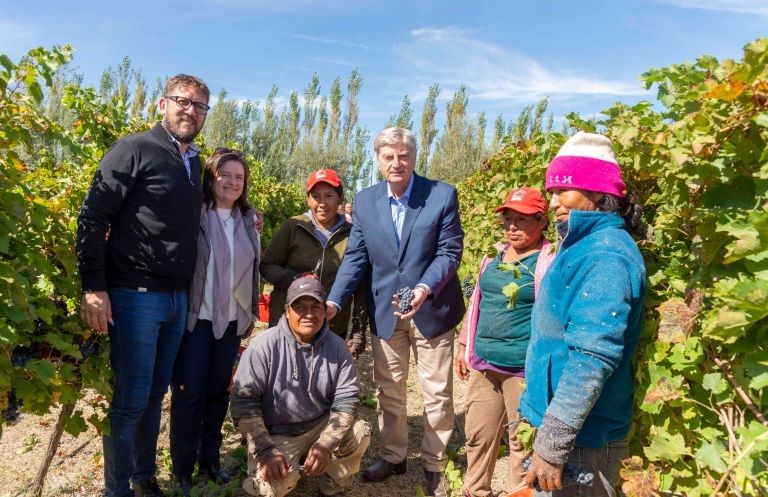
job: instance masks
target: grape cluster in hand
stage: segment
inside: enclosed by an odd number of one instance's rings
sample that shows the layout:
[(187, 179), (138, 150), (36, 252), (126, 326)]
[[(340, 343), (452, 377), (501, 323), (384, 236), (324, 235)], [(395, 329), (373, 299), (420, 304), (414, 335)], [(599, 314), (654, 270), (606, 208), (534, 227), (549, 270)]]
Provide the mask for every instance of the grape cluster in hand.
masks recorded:
[[(565, 463), (562, 471), (561, 480), (563, 487), (572, 486), (591, 486), (594, 480), (594, 474), (574, 465), (570, 463)], [(528, 456), (523, 463), (523, 469), (527, 472), (532, 462), (532, 458)], [(539, 491), (538, 485), (536, 485), (536, 490)]]
[(414, 295), (413, 290), (408, 287), (405, 287), (398, 290), (396, 294), (400, 299), (399, 308), (399, 313), (405, 314), (409, 312), (413, 309), (412, 302)]
[(474, 289), (474, 285), (472, 277), (469, 274), (462, 280), (461, 285), (462, 291), (465, 298), (470, 298), (472, 294)]

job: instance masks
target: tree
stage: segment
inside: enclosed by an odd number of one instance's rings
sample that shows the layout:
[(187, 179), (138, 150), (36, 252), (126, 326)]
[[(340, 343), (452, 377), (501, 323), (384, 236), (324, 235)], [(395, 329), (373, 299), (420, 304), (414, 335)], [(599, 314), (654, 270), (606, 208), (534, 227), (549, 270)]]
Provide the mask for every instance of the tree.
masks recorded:
[(329, 129), (327, 141), (327, 145), (330, 146), (337, 144), (340, 136), (341, 116), (341, 101), (343, 97), (341, 90), (341, 81), (339, 77), (336, 77), (331, 85), (329, 101), (330, 103), (330, 114)]
[(227, 100), (227, 90), (222, 88), (219, 92), (216, 102), (210, 111), (203, 129), (203, 135), (206, 144), (214, 147), (225, 146), (231, 146), (246, 152), (249, 151), (250, 142), (249, 134), (253, 104), (247, 101), (241, 105), (235, 99)]
[(409, 96), (406, 94), (403, 98), (399, 114), (390, 116), (390, 117), (387, 123), (387, 127), (397, 127), (412, 130), (414, 123), (412, 119), (413, 113)]
[(484, 141), (485, 118), (484, 114), (479, 115), (477, 122), (470, 122), (467, 115), (468, 98), (466, 94), (466, 89), (462, 84), (446, 106), (446, 121), (443, 133), (437, 140), (434, 153), (431, 158), (428, 169), (431, 177), (453, 183), (457, 183), (464, 179), (477, 169), (486, 157), (487, 151)]
[(439, 85), (435, 83), (429, 87), (422, 111), (421, 122), (421, 126), (419, 136), (419, 155), (417, 160), (416, 171), (423, 175), (428, 175), (427, 168), (433, 142), (438, 132), (434, 124), (436, 112), (436, 100), (440, 92)]

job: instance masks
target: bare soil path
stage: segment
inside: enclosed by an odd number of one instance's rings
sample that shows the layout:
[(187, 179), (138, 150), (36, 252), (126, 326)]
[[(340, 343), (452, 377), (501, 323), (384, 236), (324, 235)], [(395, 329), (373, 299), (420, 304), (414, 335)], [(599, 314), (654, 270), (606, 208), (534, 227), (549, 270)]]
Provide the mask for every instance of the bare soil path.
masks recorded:
[[(5, 427), (0, 440), (0, 497), (19, 497), (24, 495), (36, 473), (56, 421), (56, 413), (41, 417), (26, 414), (14, 425)], [(91, 497), (103, 495), (103, 464), (101, 439), (91, 426), (76, 439), (65, 433), (48, 474), (44, 497)], [(412, 362), (408, 383), (408, 409), (409, 441), (408, 470), (406, 474), (395, 476), (382, 483), (365, 483), (358, 476), (348, 496), (353, 497), (411, 497), (415, 495), (417, 486), (423, 484), (423, 470), (419, 460), (419, 447), (421, 440), (422, 411), (421, 394), (415, 369)], [(225, 425), (225, 438), (222, 450), (222, 464), (232, 474), (241, 478), (245, 473), (244, 450), (240, 445), (240, 436), (228, 421)], [(174, 495), (168, 448), (168, 429), (169, 397), (165, 397), (158, 455), (159, 483), (169, 496)], [(466, 384), (454, 378), (456, 425), (450, 446), (459, 452), (454, 464), (463, 473), (466, 467), (463, 451), (464, 414), (463, 401)], [(363, 468), (376, 460), (380, 444), (375, 409), (361, 405), (360, 416), (368, 421), (373, 428), (372, 441), (363, 460)], [(364, 394), (374, 396), (375, 388), (371, 378), (371, 355), (369, 347), (358, 359)], [(237, 486), (227, 489), (202, 482), (198, 485), (201, 497), (229, 496), (246, 497), (246, 493)], [(310, 476), (302, 480), (292, 495), (296, 497), (314, 497), (317, 492), (316, 482)], [(494, 489), (499, 490), (504, 477), (505, 457), (497, 461)]]

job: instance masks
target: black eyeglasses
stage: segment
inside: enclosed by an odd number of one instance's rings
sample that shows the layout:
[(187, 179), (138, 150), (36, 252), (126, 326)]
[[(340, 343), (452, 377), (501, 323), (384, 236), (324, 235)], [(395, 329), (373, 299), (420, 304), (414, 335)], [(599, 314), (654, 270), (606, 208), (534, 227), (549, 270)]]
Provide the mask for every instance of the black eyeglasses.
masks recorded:
[(192, 105), (194, 105), (195, 113), (201, 115), (206, 115), (210, 109), (210, 106), (204, 103), (200, 102), (193, 101), (187, 98), (178, 96), (170, 96), (166, 95), (165, 98), (172, 100), (180, 107), (186, 110)]

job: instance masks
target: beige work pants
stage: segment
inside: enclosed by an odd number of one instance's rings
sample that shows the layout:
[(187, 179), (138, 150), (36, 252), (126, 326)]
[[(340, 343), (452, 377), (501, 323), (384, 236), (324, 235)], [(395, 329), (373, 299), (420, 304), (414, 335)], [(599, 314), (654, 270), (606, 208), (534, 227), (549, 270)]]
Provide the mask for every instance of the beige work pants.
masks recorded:
[[(485, 497), (493, 495), (491, 491), (491, 484), (498, 454), (501, 439), (503, 435), (503, 424), (508, 420), (517, 419), (519, 402), (524, 386), (524, 378), (510, 376), (487, 370), (479, 371), (471, 369), (465, 396), (465, 407), (466, 417), (465, 422), (467, 469), (464, 482), (465, 488), (473, 497)], [(504, 492), (510, 492), (524, 484), (525, 476), (522, 465), (528, 453), (522, 451), (516, 451), (510, 447), (507, 463), (507, 471)], [(514, 439), (516, 426), (509, 432), (510, 440)]]
[[(295, 488), (301, 476), (298, 468), (300, 459), (307, 455), (309, 450), (319, 437), (327, 423), (320, 423), (318, 427), (304, 434), (296, 436), (272, 436), (277, 448), (281, 451), (292, 469), (284, 480), (269, 483), (261, 478), (261, 464), (254, 458), (250, 446), (248, 457), (248, 475), (243, 482), (243, 488), (249, 495), (267, 497), (283, 497)], [(362, 457), (370, 442), (371, 427), (366, 421), (358, 419), (348, 431), (339, 446), (333, 453), (324, 474), (320, 475), (320, 491), (327, 496), (349, 488), (355, 474), (359, 473)]]
[(408, 446), (408, 432), (406, 402), (410, 352), (413, 351), (423, 400), (423, 421), (424, 433), (421, 445), (421, 457), (424, 469), (431, 471), (442, 471), (447, 463), (446, 448), (454, 426), (453, 389), (453, 350), (455, 330), (451, 329), (432, 339), (426, 339), (411, 320), (398, 320), (393, 336), (387, 341), (372, 335), (371, 340), (374, 362), (373, 378), (377, 385), (378, 407), (378, 422), (382, 440), (380, 456), (391, 463), (400, 463), (406, 459)]

